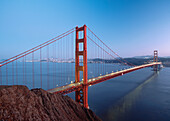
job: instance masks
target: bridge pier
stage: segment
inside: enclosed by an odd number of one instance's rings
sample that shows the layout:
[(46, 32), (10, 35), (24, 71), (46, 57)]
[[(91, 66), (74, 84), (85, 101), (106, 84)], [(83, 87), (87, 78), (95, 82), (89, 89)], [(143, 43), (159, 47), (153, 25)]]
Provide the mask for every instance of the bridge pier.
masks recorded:
[[(87, 29), (86, 25), (83, 26), (78, 28), (77, 26), (76, 29), (76, 40), (75, 57), (75, 82), (78, 83), (80, 82), (80, 71), (83, 71), (83, 87), (81, 89), (77, 89), (77, 91), (75, 93), (75, 99), (78, 103), (82, 104), (85, 108), (88, 108), (88, 91), (87, 78), (88, 80), (87, 75), (87, 38), (86, 27)], [(81, 55), (83, 58), (83, 66), (80, 66), (79, 61)], [(83, 38), (79, 38), (79, 32), (82, 31), (83, 33)], [(79, 45), (81, 42), (83, 45), (83, 50), (80, 50)]]

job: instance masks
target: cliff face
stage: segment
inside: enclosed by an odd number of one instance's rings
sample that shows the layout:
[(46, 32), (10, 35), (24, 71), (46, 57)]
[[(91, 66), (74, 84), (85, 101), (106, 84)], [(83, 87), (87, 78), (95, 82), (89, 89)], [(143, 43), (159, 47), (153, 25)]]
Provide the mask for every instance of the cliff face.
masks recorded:
[(83, 108), (83, 107), (69, 97), (58, 94), (52, 94), (45, 91), (41, 89), (36, 89), (30, 90), (25, 86), (0, 86), (0, 120), (26, 120), (33, 121), (31, 120), (42, 121), (92, 121), (100, 121), (100, 120), (91, 110)]

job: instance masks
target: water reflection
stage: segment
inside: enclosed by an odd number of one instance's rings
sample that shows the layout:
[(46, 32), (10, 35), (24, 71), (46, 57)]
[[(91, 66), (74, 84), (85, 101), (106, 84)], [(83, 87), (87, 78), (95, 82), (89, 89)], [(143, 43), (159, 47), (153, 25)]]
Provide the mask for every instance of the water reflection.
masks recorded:
[(153, 80), (159, 73), (160, 72), (154, 72), (151, 76), (146, 79), (147, 80), (142, 83), (137, 87), (130, 92), (119, 100), (114, 106), (110, 107), (110, 108), (106, 113), (104, 117), (104, 120), (111, 121), (116, 121), (120, 120), (124, 118), (125, 114), (126, 113), (130, 110), (133, 104), (135, 104), (135, 103), (139, 97), (140, 95), (140, 93), (142, 89), (145, 85)]

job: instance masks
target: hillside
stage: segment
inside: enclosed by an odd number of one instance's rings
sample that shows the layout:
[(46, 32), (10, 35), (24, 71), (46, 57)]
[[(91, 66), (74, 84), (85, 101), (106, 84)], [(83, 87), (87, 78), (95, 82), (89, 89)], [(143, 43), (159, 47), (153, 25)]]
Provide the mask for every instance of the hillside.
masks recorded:
[(91, 110), (83, 108), (82, 106), (73, 100), (69, 97), (58, 94), (53, 94), (49, 93), (44, 90), (40, 89), (36, 89), (30, 90), (25, 86), (0, 86), (0, 120), (21, 120), (21, 121), (25, 120), (30, 121), (34, 120), (43, 121), (95, 121), (100, 121), (100, 120)]

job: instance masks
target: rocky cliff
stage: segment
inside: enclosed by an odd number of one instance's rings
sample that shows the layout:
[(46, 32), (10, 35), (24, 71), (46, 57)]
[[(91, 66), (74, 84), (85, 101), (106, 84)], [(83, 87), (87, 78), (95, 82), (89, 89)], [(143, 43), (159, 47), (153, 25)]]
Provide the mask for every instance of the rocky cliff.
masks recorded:
[(33, 121), (33, 120), (40, 121), (100, 121), (100, 120), (91, 110), (83, 108), (82, 106), (73, 100), (69, 97), (58, 94), (53, 94), (49, 93), (44, 90), (40, 89), (36, 89), (30, 90), (25, 86), (0, 86), (0, 120), (17, 120), (24, 121), (22, 120)]

